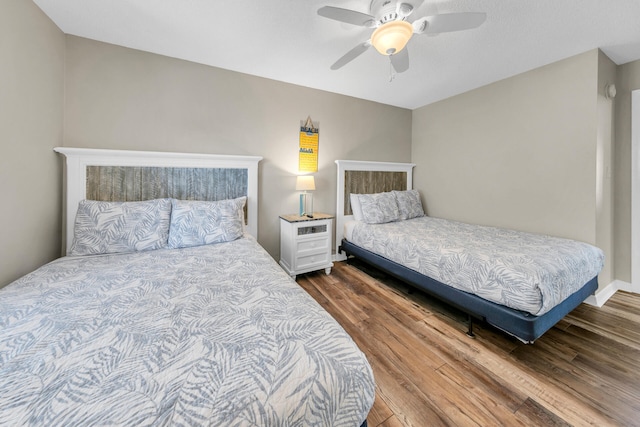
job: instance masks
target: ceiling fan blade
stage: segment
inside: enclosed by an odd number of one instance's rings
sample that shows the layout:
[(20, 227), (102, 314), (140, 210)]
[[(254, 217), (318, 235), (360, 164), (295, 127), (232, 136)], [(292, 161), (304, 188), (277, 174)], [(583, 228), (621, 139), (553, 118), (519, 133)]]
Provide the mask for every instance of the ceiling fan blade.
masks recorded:
[(412, 0), (411, 2), (414, 8), (414, 10), (417, 9), (423, 4), (424, 0)]
[(359, 56), (367, 50), (368, 50), (371, 45), (370, 40), (360, 44), (355, 47), (349, 51), (334, 63), (330, 68), (332, 70), (336, 70), (342, 67), (353, 60)]
[(413, 22), (414, 33), (420, 34), (424, 33), (429, 34), (433, 34), (447, 32), (451, 32), (475, 28), (481, 25), (486, 19), (486, 13), (480, 12), (469, 12), (467, 13), (457, 13), (443, 14), (423, 17)]
[(401, 73), (407, 71), (409, 67), (409, 57), (408, 50), (406, 47), (396, 54), (391, 55), (390, 58), (391, 63), (394, 69), (397, 73)]
[(370, 15), (352, 10), (339, 8), (330, 6), (324, 6), (317, 10), (318, 15), (331, 19), (350, 24), (367, 27), (371, 27), (375, 26), (375, 18)]

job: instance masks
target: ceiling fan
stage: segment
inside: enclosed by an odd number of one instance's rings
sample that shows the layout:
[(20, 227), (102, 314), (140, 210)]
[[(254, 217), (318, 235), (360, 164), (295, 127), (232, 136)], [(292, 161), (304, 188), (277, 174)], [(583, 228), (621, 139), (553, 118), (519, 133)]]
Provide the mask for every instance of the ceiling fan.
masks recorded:
[(336, 61), (330, 68), (336, 71), (362, 54), (372, 46), (380, 53), (389, 57), (394, 70), (399, 74), (409, 69), (409, 58), (408, 51), (405, 47), (413, 34), (433, 34), (471, 29), (479, 26), (486, 20), (486, 14), (481, 12), (451, 13), (420, 17), (411, 22), (407, 21), (414, 10), (420, 7), (424, 0), (372, 0), (370, 7), (370, 14), (331, 6), (320, 7), (317, 12), (320, 16), (346, 23), (369, 28), (375, 28), (369, 40), (357, 45)]

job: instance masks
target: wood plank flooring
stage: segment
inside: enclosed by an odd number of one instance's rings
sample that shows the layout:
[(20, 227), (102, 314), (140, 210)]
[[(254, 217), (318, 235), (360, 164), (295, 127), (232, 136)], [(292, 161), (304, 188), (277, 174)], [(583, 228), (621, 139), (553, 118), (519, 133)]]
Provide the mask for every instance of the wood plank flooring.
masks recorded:
[(407, 285), (353, 260), (352, 265), (336, 262), (330, 276), (321, 271), (298, 276), (297, 282), (324, 307), (346, 330), (366, 355), (373, 369), (376, 381), (376, 399), (367, 421), (371, 427), (424, 426), (640, 426), (640, 295), (618, 292), (601, 308), (582, 304), (532, 345), (526, 345), (487, 325), (474, 324), (475, 340), (466, 335), (466, 315), (417, 291), (410, 293)]

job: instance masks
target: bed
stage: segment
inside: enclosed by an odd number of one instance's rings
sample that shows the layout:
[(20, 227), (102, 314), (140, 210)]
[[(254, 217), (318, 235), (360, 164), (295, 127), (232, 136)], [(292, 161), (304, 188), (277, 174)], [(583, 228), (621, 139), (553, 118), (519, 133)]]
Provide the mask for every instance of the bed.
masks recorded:
[(598, 289), (597, 276), (603, 266), (604, 256), (601, 250), (589, 244), (572, 240), (428, 217), (424, 214), (419, 193), (412, 189), (413, 163), (367, 162), (338, 160), (338, 192), (336, 224), (336, 251), (342, 259), (354, 256), (459, 309), (468, 315), (468, 334), (473, 336), (473, 319), (479, 319), (527, 343), (532, 343)]
[(66, 256), (45, 265), (0, 290), (0, 424), (27, 425), (360, 426), (366, 426), (366, 417), (374, 401), (374, 381), (370, 365), (348, 334), (276, 264), (257, 242), (257, 168), (260, 157), (199, 155), (60, 148), (67, 161)]

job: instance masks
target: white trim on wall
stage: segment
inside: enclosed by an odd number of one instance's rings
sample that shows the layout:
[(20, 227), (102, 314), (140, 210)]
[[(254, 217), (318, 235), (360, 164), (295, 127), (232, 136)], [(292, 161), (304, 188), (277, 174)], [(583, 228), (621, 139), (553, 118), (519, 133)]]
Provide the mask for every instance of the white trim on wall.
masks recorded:
[(631, 153), (632, 157), (631, 190), (632, 195), (631, 218), (631, 289), (632, 292), (640, 293), (640, 90), (636, 90), (632, 92), (631, 124), (632, 126), (632, 140)]
[(595, 294), (588, 297), (584, 302), (590, 305), (594, 306), (601, 307), (615, 294), (617, 290), (624, 290), (628, 288), (630, 284), (620, 281), (616, 280), (611, 283), (603, 288), (598, 290)]

